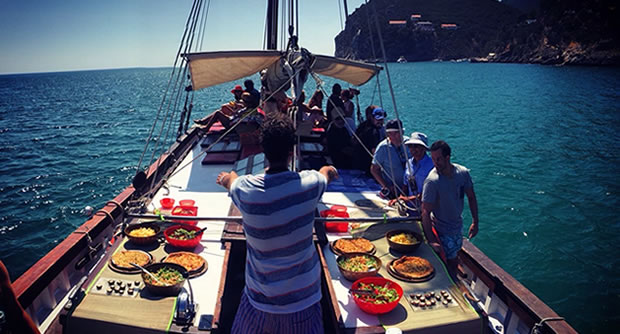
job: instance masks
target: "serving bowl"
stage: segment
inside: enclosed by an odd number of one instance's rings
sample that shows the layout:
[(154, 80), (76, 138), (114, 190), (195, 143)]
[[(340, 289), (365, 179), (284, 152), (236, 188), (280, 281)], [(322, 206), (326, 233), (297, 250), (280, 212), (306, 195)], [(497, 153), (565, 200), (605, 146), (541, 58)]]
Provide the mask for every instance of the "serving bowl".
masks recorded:
[[(153, 243), (157, 241), (158, 235), (160, 231), (160, 226), (153, 222), (143, 222), (145, 223), (132, 224), (127, 226), (124, 231), (127, 236), (129, 240), (135, 244), (141, 245), (145, 245)], [(131, 232), (141, 228), (149, 228), (154, 230), (154, 234), (150, 235), (141, 236), (131, 235)]]
[(390, 280), (380, 277), (366, 277), (358, 280), (353, 283), (351, 289), (353, 291), (360, 290), (361, 284), (373, 284), (377, 286), (383, 287), (387, 285), (387, 289), (391, 288), (395, 290), (398, 295), (397, 299), (391, 302), (379, 304), (368, 302), (359, 297), (353, 292), (351, 293), (355, 303), (364, 312), (371, 314), (383, 314), (392, 311), (398, 304), (403, 294), (403, 290), (400, 285)]
[(167, 197), (165, 197), (160, 200), (160, 204), (162, 209), (172, 209), (174, 205), (175, 201), (173, 198)]
[[(410, 230), (402, 229), (397, 230), (392, 230), (387, 232), (385, 236), (387, 240), (389, 247), (394, 250), (401, 253), (410, 253), (414, 251), (419, 247), (423, 240), (422, 236), (418, 233)], [(392, 237), (404, 233), (414, 236), (413, 237), (417, 240), (410, 244), (396, 242), (392, 240)]]
[[(378, 272), (382, 265), (381, 260), (376, 256), (365, 253), (346, 253), (338, 256), (337, 261), (338, 268), (345, 279), (351, 281), (355, 281), (362, 278), (372, 276), (376, 276)], [(368, 270), (364, 271), (358, 271), (350, 270), (343, 268), (342, 262), (352, 259), (359, 256), (374, 260), (375, 264), (373, 269)]]
[[(202, 238), (203, 232), (200, 228), (196, 226), (184, 225), (177, 225), (167, 228), (164, 232), (164, 236), (166, 241), (172, 246), (183, 249), (192, 249), (196, 247), (200, 242)], [(183, 229), (187, 231), (195, 231), (195, 236), (190, 239), (183, 239), (173, 238), (174, 232), (180, 229)]]
[(179, 201), (179, 206), (183, 208), (187, 208), (194, 207), (195, 203), (195, 201), (191, 199), (184, 199)]
[(175, 270), (182, 276), (174, 284), (166, 285), (158, 285), (157, 283), (153, 283), (154, 280), (146, 273), (142, 272), (141, 276), (147, 290), (152, 293), (156, 295), (163, 296), (174, 296), (178, 295), (182, 288), (188, 274), (187, 270), (183, 266), (173, 263), (155, 263), (148, 266), (144, 268), (156, 276), (160, 269), (165, 268)]
[[(350, 216), (346, 211), (346, 207), (338, 206), (338, 208), (334, 209), (322, 210), (319, 215), (324, 218), (332, 217), (339, 218), (349, 218)], [(325, 222), (325, 227), (328, 232), (348, 232), (349, 223), (347, 222)], [(340, 209), (344, 207), (344, 210)]]

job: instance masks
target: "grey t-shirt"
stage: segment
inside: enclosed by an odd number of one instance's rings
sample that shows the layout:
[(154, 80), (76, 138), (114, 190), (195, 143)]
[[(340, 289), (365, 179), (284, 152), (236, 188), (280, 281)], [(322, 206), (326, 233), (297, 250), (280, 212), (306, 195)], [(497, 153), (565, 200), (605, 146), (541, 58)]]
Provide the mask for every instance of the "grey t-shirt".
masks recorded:
[[(392, 178), (393, 177), (396, 184), (400, 187), (404, 184), (403, 177), (404, 173), (404, 169), (406, 162), (409, 157), (409, 153), (405, 147), (401, 144), (401, 146), (397, 147), (391, 144), (387, 138), (386, 138), (377, 145), (374, 156), (373, 157), (372, 164), (383, 166), (382, 172), (382, 176), (389, 186), (393, 185)], [(403, 136), (403, 142), (409, 139), (407, 136)]]
[(447, 235), (461, 235), (463, 223), (462, 217), (462, 213), (464, 205), (464, 200), (465, 190), (473, 188), (473, 183), (468, 169), (463, 166), (456, 164), (452, 164), (454, 167), (454, 174), (450, 177), (440, 175), (434, 167), (425, 180), (422, 195), (422, 202), (432, 203), (434, 207), (431, 216), (438, 234)]

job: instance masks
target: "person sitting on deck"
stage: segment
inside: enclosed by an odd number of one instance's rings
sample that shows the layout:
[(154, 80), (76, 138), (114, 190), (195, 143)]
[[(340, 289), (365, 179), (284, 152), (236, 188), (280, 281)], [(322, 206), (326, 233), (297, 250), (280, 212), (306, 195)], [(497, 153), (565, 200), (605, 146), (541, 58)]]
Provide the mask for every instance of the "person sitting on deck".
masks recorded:
[(317, 89), (313, 94), (310, 99), (308, 103), (308, 107), (311, 108), (316, 107), (321, 110), (322, 110), (322, 105), (324, 97), (323, 92), (319, 89)]
[(307, 105), (309, 112), (308, 119), (312, 122), (314, 127), (319, 127), (323, 128), (327, 127), (326, 118), (323, 112), (322, 108), (322, 104), (324, 96), (321, 90), (317, 89), (313, 94), (310, 99)]
[(229, 116), (225, 114), (220, 110), (216, 111), (212, 114), (211, 114), (204, 128), (208, 132), (215, 122), (219, 121), (225, 129), (229, 129), (238, 122), (243, 122), (239, 126), (238, 131), (243, 132), (251, 131), (257, 129), (264, 119), (264, 112), (258, 107), (258, 103), (250, 93), (244, 92), (242, 95), (243, 104), (247, 106), (237, 111), (233, 115)]
[[(400, 193), (399, 189), (403, 183), (404, 168), (406, 163), (408, 154), (402, 146), (403, 138), (401, 131), (402, 127), (400, 120), (389, 120), (386, 125), (387, 138), (379, 143), (375, 151), (370, 168), (371, 173), (377, 182), (382, 186), (381, 195), (386, 198), (390, 199), (397, 198)], [(409, 140), (406, 136), (403, 140)]]
[(324, 333), (321, 305), (321, 265), (313, 241), (314, 212), (318, 202), (330, 182), (338, 177), (336, 168), (324, 165), (319, 171), (307, 170), (297, 173), (288, 169), (296, 140), (292, 120), (280, 113), (268, 114), (261, 128), (261, 144), (269, 165), (264, 174), (239, 176), (234, 172), (221, 172), (215, 181), (228, 190), (233, 202), (242, 214), (247, 247), (247, 259), (245, 267), (245, 286), (232, 328), (231, 333)]
[(214, 116), (218, 111), (226, 116), (231, 116), (237, 111), (243, 108), (244, 104), (242, 100), (243, 89), (240, 85), (236, 85), (231, 91), (234, 96), (234, 100), (229, 102), (222, 105), (219, 110), (216, 111), (201, 119), (194, 120), (194, 123), (201, 125), (205, 125), (209, 123), (209, 122)]
[(254, 86), (254, 84), (252, 80), (249, 79), (244, 81), (244, 85), (245, 89), (244, 92), (247, 92), (251, 94), (256, 101), (260, 101), (260, 93)]
[[(424, 182), (428, 174), (434, 167), (432, 160), (426, 153), (429, 149), (427, 137), (424, 133), (418, 132), (413, 132), (410, 137), (410, 139), (404, 142), (412, 157), (408, 160), (403, 178), (404, 179), (403, 190), (408, 196), (399, 195), (399, 199), (409, 202), (416, 208), (420, 208), (420, 203)], [(396, 199), (389, 201), (389, 205), (393, 205), (396, 201)]]
[(353, 168), (364, 171), (370, 176), (370, 167), (372, 159), (372, 155), (375, 153), (375, 149), (380, 142), (386, 138), (385, 131), (383, 124), (386, 114), (383, 109), (375, 105), (371, 105), (366, 108), (366, 120), (359, 125), (355, 132), (360, 141), (355, 140), (354, 147)]
[(464, 195), (467, 195), (472, 219), (472, 223), (469, 228), (468, 237), (473, 238), (478, 232), (478, 207), (471, 177), (467, 168), (450, 162), (451, 149), (447, 142), (439, 140), (431, 145), (431, 155), (434, 166), (424, 182), (422, 194), (422, 221), (423, 229), (429, 244), (438, 254), (442, 254), (447, 263), (447, 270), (455, 281), (458, 263), (458, 252), (462, 246), (462, 235), (463, 221), (462, 216)]
[(336, 168), (343, 169), (352, 169), (353, 151), (353, 147), (351, 141), (351, 137), (345, 126), (345, 119), (341, 116), (336, 116), (335, 120), (330, 124), (326, 132), (325, 136), (328, 152)]

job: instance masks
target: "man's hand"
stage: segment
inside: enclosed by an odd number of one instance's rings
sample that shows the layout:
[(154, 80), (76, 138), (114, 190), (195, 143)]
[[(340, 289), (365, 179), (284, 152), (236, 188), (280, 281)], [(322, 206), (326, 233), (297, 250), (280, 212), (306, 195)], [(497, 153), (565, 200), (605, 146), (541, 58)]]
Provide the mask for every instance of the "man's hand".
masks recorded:
[(332, 166), (324, 166), (318, 171), (323, 175), (324, 175), (328, 182), (329, 183), (330, 183), (334, 180), (339, 178), (339, 175), (336, 168)]
[(469, 229), (468, 238), (471, 239), (477, 235), (478, 231), (478, 223), (477, 221), (473, 221)]
[(238, 176), (235, 171), (227, 172), (224, 171), (220, 173), (219, 174), (216, 179), (216, 184), (220, 185), (229, 190), (232, 183)]

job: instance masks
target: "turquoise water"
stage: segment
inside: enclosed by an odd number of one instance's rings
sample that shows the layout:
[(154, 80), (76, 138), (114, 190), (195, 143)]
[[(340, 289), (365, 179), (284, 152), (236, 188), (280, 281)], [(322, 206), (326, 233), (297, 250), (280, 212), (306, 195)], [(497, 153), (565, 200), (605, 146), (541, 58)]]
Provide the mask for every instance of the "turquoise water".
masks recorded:
[[(452, 160), (471, 169), (480, 208), (480, 233), (472, 242), (562, 316), (580, 332), (610, 333), (620, 326), (620, 262), (616, 242), (620, 241), (619, 192), (620, 69), (588, 67), (546, 67), (534, 65), (447, 63), (389, 64), (399, 113), (407, 132), (422, 131), (433, 141), (444, 138), (453, 148)], [(169, 69), (129, 69), (118, 70), (0, 76), (0, 216), (0, 257), (15, 279), (85, 220), (80, 211), (87, 205), (99, 208), (130, 183), (169, 75)], [(194, 114), (202, 114), (227, 100), (229, 84), (196, 93)], [(360, 101), (363, 106), (380, 101), (374, 80), (361, 89)], [(384, 106), (392, 118), (394, 114), (384, 75), (381, 83)], [(326, 79), (327, 91), (334, 81)], [(312, 90), (315, 83), (307, 83), (307, 90)]]

